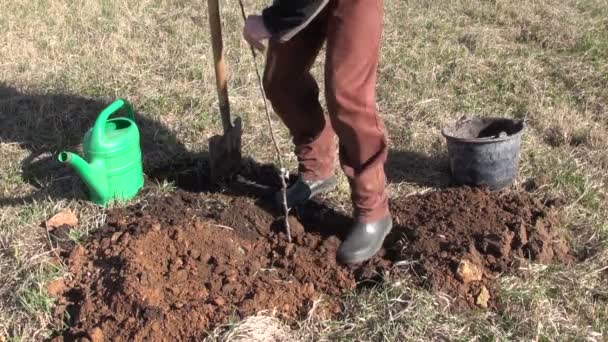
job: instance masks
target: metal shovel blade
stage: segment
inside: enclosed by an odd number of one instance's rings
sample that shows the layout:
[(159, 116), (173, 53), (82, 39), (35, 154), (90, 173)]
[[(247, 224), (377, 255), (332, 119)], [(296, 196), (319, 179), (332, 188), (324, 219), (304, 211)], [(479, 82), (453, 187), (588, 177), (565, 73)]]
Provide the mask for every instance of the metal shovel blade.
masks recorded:
[(234, 124), (224, 132), (224, 135), (218, 135), (214, 136), (209, 139), (209, 155), (211, 175), (210, 174), (212, 182), (217, 182), (218, 180), (232, 176), (240, 168), (242, 156), (241, 147), (242, 125), (241, 117), (237, 117), (234, 121)]

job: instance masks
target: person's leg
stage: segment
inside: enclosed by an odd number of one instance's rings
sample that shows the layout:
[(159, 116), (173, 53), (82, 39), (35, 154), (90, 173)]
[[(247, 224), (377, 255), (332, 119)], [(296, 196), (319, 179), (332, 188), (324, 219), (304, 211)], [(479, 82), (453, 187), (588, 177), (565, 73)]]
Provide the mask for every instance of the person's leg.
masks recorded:
[(356, 263), (371, 259), (381, 248), (384, 240), (392, 227), (392, 220), (389, 211), (385, 179), (384, 166), (387, 156), (387, 143), (384, 125), (378, 115), (376, 107), (375, 91), (383, 25), (383, 0), (334, 0), (328, 19), (326, 78), (326, 95), (332, 124), (340, 141), (340, 159), (343, 170), (350, 182), (354, 212), (354, 224), (338, 251), (337, 259), (345, 263)]
[(266, 94), (276, 112), (288, 128), (292, 136), (295, 147), (295, 152), (298, 158), (300, 175), (304, 180), (313, 182), (326, 179), (333, 176), (335, 165), (335, 135), (326, 117), (319, 101), (319, 88), (310, 70), (326, 38), (327, 18), (323, 13), (304, 30), (287, 42), (282, 43), (271, 41), (269, 46), (264, 77), (264, 86)]
[(385, 185), (384, 165), (387, 155), (387, 143), (384, 124), (377, 114), (375, 92), (383, 26), (383, 0), (335, 0), (330, 10), (328, 21), (326, 74), (326, 96), (333, 127), (340, 141), (340, 159), (343, 170), (350, 182), (356, 221), (366, 223), (375, 222), (388, 216), (388, 198)]

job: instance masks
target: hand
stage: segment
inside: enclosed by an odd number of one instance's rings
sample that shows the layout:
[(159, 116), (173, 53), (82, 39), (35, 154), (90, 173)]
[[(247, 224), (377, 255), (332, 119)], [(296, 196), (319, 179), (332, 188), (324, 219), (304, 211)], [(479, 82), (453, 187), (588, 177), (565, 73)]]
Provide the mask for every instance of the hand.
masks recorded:
[(243, 34), (246, 41), (257, 50), (261, 51), (265, 51), (265, 46), (262, 41), (270, 38), (272, 35), (265, 25), (262, 16), (258, 15), (251, 15), (246, 18)]

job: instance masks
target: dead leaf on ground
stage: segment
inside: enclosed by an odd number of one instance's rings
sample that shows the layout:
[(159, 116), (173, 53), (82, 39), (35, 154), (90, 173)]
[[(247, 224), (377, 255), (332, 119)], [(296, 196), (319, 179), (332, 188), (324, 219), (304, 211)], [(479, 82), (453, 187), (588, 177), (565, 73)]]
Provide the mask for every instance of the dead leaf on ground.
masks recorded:
[(75, 227), (78, 223), (78, 219), (75, 213), (69, 209), (64, 209), (50, 218), (50, 219), (46, 221), (45, 225), (48, 230), (52, 230), (59, 227), (64, 226)]

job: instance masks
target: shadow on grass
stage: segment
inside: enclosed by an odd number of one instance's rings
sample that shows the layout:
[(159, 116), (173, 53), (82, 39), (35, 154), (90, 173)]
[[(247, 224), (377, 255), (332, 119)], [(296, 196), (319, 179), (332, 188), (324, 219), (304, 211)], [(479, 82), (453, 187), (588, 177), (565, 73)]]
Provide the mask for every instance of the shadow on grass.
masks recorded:
[[(57, 161), (56, 154), (62, 150), (79, 151), (85, 132), (90, 128), (101, 111), (115, 99), (99, 99), (59, 93), (28, 93), (0, 83), (0, 142), (7, 144), (16, 144), (30, 153), (20, 163), (22, 180), (38, 189), (30, 194), (0, 198), (0, 205), (20, 204), (47, 198), (57, 199), (86, 198), (85, 188), (74, 171)], [(205, 152), (194, 153), (188, 150), (168, 127), (144, 114), (136, 111), (135, 115), (137, 124), (140, 130), (142, 151), (144, 156), (144, 170), (149, 181), (161, 183), (165, 181), (173, 182), (177, 187), (189, 191), (214, 191), (208, 183), (208, 157)], [(404, 182), (433, 187), (444, 187), (450, 184), (446, 158), (442, 156), (428, 156), (414, 152), (390, 151), (386, 167), (388, 180), (392, 182)], [(241, 173), (245, 175), (251, 186), (247, 191), (259, 191), (260, 187), (256, 188), (255, 183), (271, 181), (271, 187), (278, 188), (275, 169), (271, 166), (257, 164), (254, 160), (246, 159)]]
[[(0, 205), (16, 205), (48, 198), (56, 199), (87, 198), (84, 185), (77, 174), (70, 168), (57, 161), (57, 153), (66, 150), (81, 153), (81, 145), (85, 133), (93, 124), (100, 112), (116, 99), (97, 99), (57, 93), (36, 94), (23, 92), (14, 88), (0, 83), (0, 143), (15, 144), (28, 151), (28, 155), (20, 162), (22, 180), (38, 190), (30, 194), (0, 198)], [(272, 195), (280, 185), (277, 172), (273, 165), (261, 165), (251, 159), (245, 158), (240, 172), (243, 182), (237, 182), (236, 186), (210, 185), (208, 157), (207, 152), (193, 152), (188, 150), (168, 127), (144, 114), (136, 111), (135, 117), (140, 133), (140, 138), (143, 155), (144, 169), (148, 183), (172, 182), (177, 188), (192, 192), (226, 192), (241, 196), (266, 197)]]
[(429, 155), (417, 152), (390, 150), (386, 166), (386, 172), (389, 182), (394, 183), (404, 182), (426, 187), (443, 188), (450, 186), (451, 183), (449, 165), (447, 154)]
[[(116, 99), (97, 99), (58, 93), (46, 93), (42, 94), (28, 93), (0, 83), (0, 142), (7, 144), (15, 144), (29, 152), (28, 156), (21, 161), (21, 176), (24, 181), (38, 189), (34, 193), (23, 196), (17, 195), (0, 199), (0, 205), (20, 204), (46, 198), (60, 199), (67, 198), (86, 198), (83, 185), (76, 174), (69, 168), (57, 161), (56, 156), (58, 152), (65, 150), (79, 152), (85, 132), (90, 128), (101, 111)], [(199, 160), (208, 157), (203, 153), (195, 154), (188, 151), (169, 129), (159, 122), (136, 111), (135, 118), (140, 131), (142, 148), (144, 156), (144, 168), (146, 172), (153, 169), (155, 165), (165, 164), (173, 160)], [(166, 172), (153, 180), (160, 181), (174, 176), (171, 172)]]

